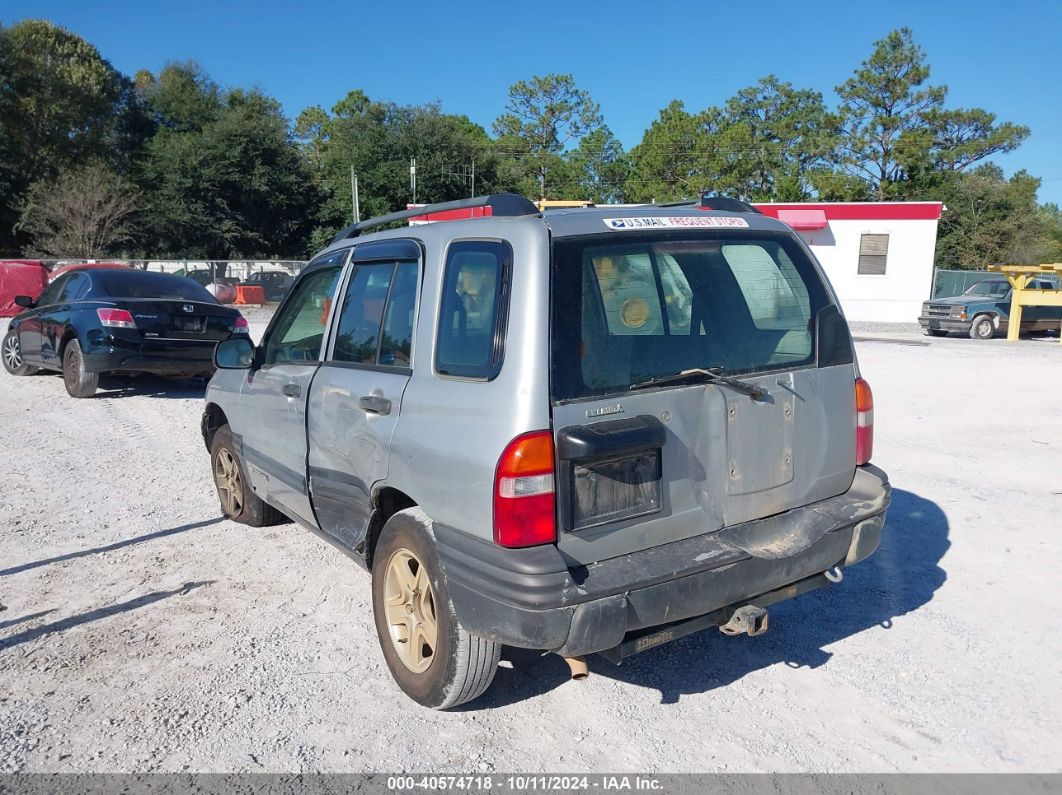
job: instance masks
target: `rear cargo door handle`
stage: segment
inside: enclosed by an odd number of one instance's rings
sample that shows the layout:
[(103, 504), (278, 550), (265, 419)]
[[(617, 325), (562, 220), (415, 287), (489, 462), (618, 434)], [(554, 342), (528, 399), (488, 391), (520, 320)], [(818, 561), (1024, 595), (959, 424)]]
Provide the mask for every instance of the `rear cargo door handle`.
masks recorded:
[(365, 411), (369, 413), (384, 415), (390, 414), (392, 405), (390, 400), (385, 398), (380, 395), (372, 394), (360, 397), (358, 401), (360, 407)]
[(283, 394), (290, 398), (298, 398), (301, 394), (301, 388), (298, 384), (290, 383), (283, 387)]

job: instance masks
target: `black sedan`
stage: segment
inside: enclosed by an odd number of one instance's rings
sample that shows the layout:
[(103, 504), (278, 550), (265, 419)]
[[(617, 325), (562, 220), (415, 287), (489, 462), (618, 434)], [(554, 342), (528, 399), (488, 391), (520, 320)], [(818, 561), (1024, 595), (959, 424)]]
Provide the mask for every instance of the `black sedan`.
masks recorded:
[(13, 319), (0, 349), (5, 369), (12, 375), (31, 375), (39, 369), (62, 371), (68, 393), (75, 398), (94, 395), (101, 374), (146, 373), (184, 377), (209, 376), (213, 371), (212, 357), (217, 341), (248, 331), (247, 321), (237, 310), (220, 305), (202, 286), (185, 277), (136, 270), (90, 269), (66, 273), (53, 281), (37, 299), (18, 295), (15, 302), (27, 309)]

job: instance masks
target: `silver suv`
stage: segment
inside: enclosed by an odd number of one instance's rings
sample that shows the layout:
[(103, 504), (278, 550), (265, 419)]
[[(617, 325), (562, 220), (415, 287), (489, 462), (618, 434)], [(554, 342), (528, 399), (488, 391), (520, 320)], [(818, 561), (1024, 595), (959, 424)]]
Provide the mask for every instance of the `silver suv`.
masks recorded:
[[(502, 645), (552, 651), (568, 659), (575, 677), (586, 675), (585, 655), (597, 652), (614, 661), (707, 627), (755, 635), (767, 630), (767, 605), (840, 579), (842, 567), (862, 560), (877, 548), (889, 501), (888, 477), (870, 464), (873, 427), (872, 397), (855, 361), (851, 336), (833, 291), (808, 248), (787, 226), (733, 200), (632, 208), (583, 208), (542, 213), (522, 196), (496, 195), (386, 216), (347, 228), (300, 273), (257, 347), (239, 337), (218, 344), (202, 425), (223, 513), (255, 527), (289, 517), (333, 542), (372, 573), (373, 612), (382, 650), (399, 688), (422, 705), (445, 709), (475, 698), (492, 682)], [(466, 218), (365, 233), (421, 214)]]

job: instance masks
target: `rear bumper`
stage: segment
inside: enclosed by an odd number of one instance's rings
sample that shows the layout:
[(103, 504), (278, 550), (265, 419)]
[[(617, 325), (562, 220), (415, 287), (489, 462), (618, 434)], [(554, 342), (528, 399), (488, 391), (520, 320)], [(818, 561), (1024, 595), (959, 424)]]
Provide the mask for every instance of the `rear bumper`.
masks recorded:
[(122, 372), (139, 372), (163, 375), (190, 375), (213, 373), (213, 353), (218, 341), (151, 340), (140, 342), (134, 342), (110, 338), (84, 351), (85, 366), (89, 372), (103, 373)]
[(919, 323), (924, 330), (943, 331), (961, 333), (968, 333), (972, 325), (972, 321), (945, 318), (933, 316), (919, 316)]
[(569, 568), (554, 545), (512, 551), (443, 526), (435, 525), (439, 552), (452, 600), (462, 624), (472, 633), (512, 646), (555, 651), (569, 657), (617, 648), (630, 634), (700, 616), (755, 602), (755, 598), (813, 578), (836, 566), (850, 565), (868, 557), (878, 546), (891, 494), (886, 474), (873, 466), (858, 468), (852, 487), (843, 495), (782, 514), (586, 566)]

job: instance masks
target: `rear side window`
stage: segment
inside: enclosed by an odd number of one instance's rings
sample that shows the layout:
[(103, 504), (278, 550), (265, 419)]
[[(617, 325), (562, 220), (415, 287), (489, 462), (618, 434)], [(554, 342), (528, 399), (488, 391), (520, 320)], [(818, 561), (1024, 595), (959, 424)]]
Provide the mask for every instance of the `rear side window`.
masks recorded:
[(369, 364), (409, 368), (412, 343), (413, 319), (417, 292), (418, 264), (414, 262), (358, 264), (347, 288), (340, 317), (332, 358), (334, 362)]
[(489, 379), (495, 377), (501, 369), (508, 296), (508, 282), (512, 260), (512, 251), (507, 243), (494, 241), (462, 241), (451, 244), (447, 254), (436, 351), (436, 371), (442, 375)]
[(821, 278), (799, 245), (785, 236), (720, 235), (715, 237), (677, 233), (669, 237), (658, 234), (561, 239), (554, 246), (552, 298), (552, 386), (554, 399), (563, 400), (627, 391), (632, 384), (694, 368), (719, 368), (728, 373), (742, 374), (814, 365), (816, 313), (830, 302)]
[(81, 300), (89, 291), (91, 284), (89, 277), (84, 272), (73, 272), (70, 276), (63, 289), (62, 294), (58, 297), (57, 302), (69, 302)]
[(108, 295), (114, 298), (149, 299), (165, 299), (188, 300), (211, 303), (217, 303), (215, 298), (201, 285), (191, 279), (186, 277), (154, 272), (113, 269), (100, 270), (94, 274), (94, 278), (104, 289)]

